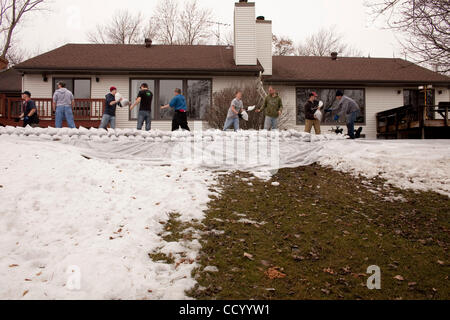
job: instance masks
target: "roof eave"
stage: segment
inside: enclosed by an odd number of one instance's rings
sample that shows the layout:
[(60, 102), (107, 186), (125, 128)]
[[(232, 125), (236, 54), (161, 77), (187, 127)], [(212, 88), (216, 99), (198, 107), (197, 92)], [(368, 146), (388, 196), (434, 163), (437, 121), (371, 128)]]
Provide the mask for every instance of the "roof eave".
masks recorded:
[(207, 74), (209, 75), (214, 74), (221, 75), (225, 74), (236, 75), (258, 74), (264, 70), (264, 69), (260, 67), (233, 69), (179, 69), (175, 70), (159, 69), (118, 69), (117, 68), (111, 69), (101, 69), (79, 68), (30, 68), (17, 66), (15, 69), (19, 72), (33, 74), (40, 74), (44, 73), (49, 74), (60, 74), (64, 73), (85, 74), (90, 74), (94, 75), (103, 74), (122, 74), (126, 75), (133, 74), (165, 74), (169, 75), (192, 74)]
[(435, 85), (442, 86), (450, 88), (450, 81), (433, 81), (425, 80), (427, 81), (420, 80), (416, 81), (394, 80), (341, 80), (337, 79), (331, 80), (313, 80), (295, 79), (291, 79), (273, 78), (267, 77), (262, 79), (268, 83), (283, 83), (293, 85), (334, 85), (338, 84), (341, 85), (353, 85), (362, 86), (366, 85), (373, 86), (408, 86), (431, 85)]

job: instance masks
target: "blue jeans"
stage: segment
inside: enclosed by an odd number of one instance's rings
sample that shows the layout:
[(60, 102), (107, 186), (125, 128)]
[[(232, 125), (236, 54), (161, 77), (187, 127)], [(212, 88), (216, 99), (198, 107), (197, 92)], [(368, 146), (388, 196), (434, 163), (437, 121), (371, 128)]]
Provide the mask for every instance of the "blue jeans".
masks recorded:
[(140, 110), (138, 116), (138, 120), (137, 129), (141, 131), (145, 120), (146, 124), (145, 130), (150, 132), (151, 128), (151, 120), (152, 122), (151, 116), (151, 112), (149, 111), (144, 111)]
[(234, 126), (234, 130), (235, 132), (239, 131), (239, 118), (227, 118), (225, 123), (223, 131), (226, 131), (232, 125)]
[(75, 128), (74, 118), (73, 116), (72, 107), (70, 106), (59, 106), (56, 108), (55, 117), (55, 128), (62, 128), (62, 125), (64, 118), (70, 128)]
[(348, 135), (349, 135), (351, 139), (355, 139), (355, 123), (359, 114), (359, 111), (355, 111), (348, 115), (347, 116), (347, 123)]
[(108, 124), (110, 124), (110, 128), (113, 129), (115, 129), (116, 119), (116, 117), (108, 114), (104, 114), (102, 118), (101, 123), (99, 128), (106, 129), (107, 129)]
[(267, 116), (266, 115), (265, 120), (264, 129), (267, 130), (277, 130), (278, 126), (278, 118), (274, 118)]

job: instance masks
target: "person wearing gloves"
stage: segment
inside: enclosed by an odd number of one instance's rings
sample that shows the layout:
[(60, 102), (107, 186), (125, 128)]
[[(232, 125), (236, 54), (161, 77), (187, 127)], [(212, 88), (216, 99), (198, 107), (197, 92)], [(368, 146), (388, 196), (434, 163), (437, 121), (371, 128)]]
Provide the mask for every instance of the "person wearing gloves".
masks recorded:
[(185, 130), (190, 131), (188, 124), (187, 117), (187, 106), (185, 97), (182, 94), (182, 90), (177, 87), (174, 91), (174, 97), (169, 104), (161, 107), (161, 109), (166, 109), (170, 107), (175, 111), (172, 123), (172, 131), (177, 131), (180, 127)]
[(318, 96), (317, 92), (314, 92), (310, 93), (309, 98), (304, 107), (305, 111), (305, 132), (310, 133), (311, 133), (312, 128), (313, 126), (316, 134), (316, 135), (320, 135), (321, 133), (320, 120), (316, 118), (315, 114), (319, 108), (319, 104), (317, 100)]
[(336, 94), (336, 98), (339, 102), (338, 106), (334, 108), (327, 109), (326, 113), (335, 112), (338, 114), (334, 118), (335, 122), (339, 120), (341, 116), (345, 115), (347, 124), (348, 132), (350, 139), (355, 139), (355, 132), (354, 125), (358, 116), (360, 112), (360, 108), (356, 102), (352, 99), (344, 95), (342, 91), (338, 90)]
[(264, 130), (276, 130), (278, 127), (278, 122), (279, 118), (282, 114), (283, 110), (283, 105), (282, 100), (279, 96), (275, 89), (271, 85), (269, 88), (269, 95), (265, 99), (263, 106), (255, 112), (265, 112), (265, 119)]
[(238, 91), (237, 93), (236, 91), (235, 99), (232, 100), (230, 107), (228, 111), (227, 117), (225, 122), (223, 131), (225, 131), (233, 125), (234, 129), (235, 132), (239, 131), (240, 125), (239, 119), (241, 115), (244, 110), (244, 108), (242, 100), (242, 92)]
[(113, 87), (110, 88), (110, 93), (105, 96), (105, 110), (102, 118), (101, 123), (99, 128), (104, 129), (106, 129), (109, 123), (111, 129), (115, 129), (116, 117), (116, 108), (119, 104), (120, 107), (120, 103), (123, 99), (124, 98), (120, 98), (117, 102), (115, 96), (117, 92), (117, 88), (113, 86)]
[(23, 121), (23, 127), (29, 126), (33, 127), (37, 127), (39, 123), (39, 119), (37, 111), (37, 108), (34, 101), (31, 98), (31, 94), (29, 91), (25, 91), (22, 95), (23, 103), (23, 111), (19, 118), (24, 120)]

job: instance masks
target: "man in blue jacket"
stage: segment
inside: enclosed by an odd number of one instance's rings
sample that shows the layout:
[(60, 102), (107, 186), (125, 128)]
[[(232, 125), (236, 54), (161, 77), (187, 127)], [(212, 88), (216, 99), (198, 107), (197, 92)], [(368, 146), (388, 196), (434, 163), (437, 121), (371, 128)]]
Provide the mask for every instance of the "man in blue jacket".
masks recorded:
[(185, 130), (190, 131), (187, 120), (187, 106), (185, 97), (180, 93), (182, 93), (181, 89), (177, 88), (174, 92), (175, 96), (174, 97), (169, 104), (161, 107), (161, 109), (174, 108), (175, 113), (173, 118), (172, 125), (172, 131), (177, 131), (180, 127)]

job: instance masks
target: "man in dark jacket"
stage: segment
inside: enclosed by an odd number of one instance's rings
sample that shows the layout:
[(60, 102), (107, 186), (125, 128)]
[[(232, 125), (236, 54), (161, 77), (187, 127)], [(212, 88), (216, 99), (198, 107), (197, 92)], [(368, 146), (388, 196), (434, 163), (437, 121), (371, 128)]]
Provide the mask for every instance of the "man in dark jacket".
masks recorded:
[(23, 119), (23, 127), (29, 126), (33, 127), (37, 127), (39, 123), (39, 119), (37, 111), (37, 108), (34, 101), (32, 100), (31, 99), (31, 94), (28, 90), (22, 93), (22, 98), (24, 101), (22, 106), (23, 110), (22, 114), (20, 115), (20, 119)]
[(142, 130), (143, 125), (145, 120), (146, 125), (145, 128), (146, 132), (151, 130), (152, 113), (152, 109), (153, 93), (149, 89), (148, 83), (144, 83), (140, 86), (140, 90), (138, 96), (136, 100), (130, 108), (130, 111), (134, 109), (138, 104), (139, 106), (138, 121), (137, 126), (137, 130)]
[(312, 128), (313, 126), (316, 134), (317, 135), (321, 135), (320, 120), (315, 118), (315, 114), (318, 109), (318, 100), (317, 102), (318, 95), (316, 92), (312, 92), (311, 94), (310, 92), (309, 98), (304, 107), (305, 111), (305, 132), (310, 133), (311, 133)]
[(120, 107), (120, 101), (124, 100), (121, 97), (119, 101), (116, 101), (115, 95), (117, 94), (117, 88), (113, 86), (113, 87), (110, 88), (110, 93), (105, 96), (105, 109), (100, 126), (99, 128), (104, 129), (106, 129), (109, 123), (111, 129), (115, 129), (116, 119), (116, 108), (118, 104)]
[(337, 113), (333, 120), (338, 121), (341, 116), (345, 116), (347, 124), (348, 131), (348, 135), (351, 139), (355, 139), (355, 134), (354, 125), (358, 116), (360, 112), (360, 108), (358, 104), (354, 100), (349, 97), (344, 95), (342, 91), (338, 90), (336, 94), (336, 98), (339, 102), (338, 107), (328, 109), (326, 112), (335, 112)]

